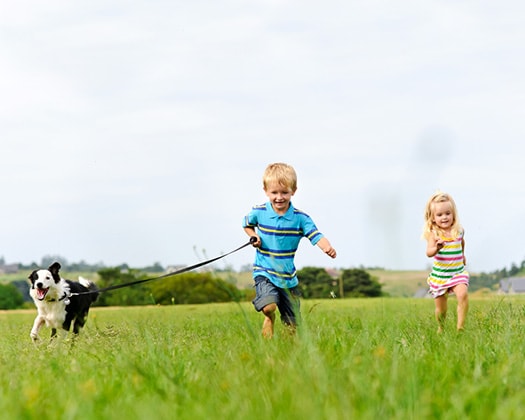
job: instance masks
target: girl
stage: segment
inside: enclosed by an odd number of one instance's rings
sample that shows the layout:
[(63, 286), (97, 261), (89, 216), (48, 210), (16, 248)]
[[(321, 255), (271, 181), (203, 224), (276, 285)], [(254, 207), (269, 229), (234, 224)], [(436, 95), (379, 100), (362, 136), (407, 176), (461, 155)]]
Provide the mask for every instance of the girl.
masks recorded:
[(428, 257), (433, 257), (433, 265), (432, 270), (427, 280), (430, 288), (429, 292), (435, 299), (435, 316), (438, 323), (438, 332), (442, 332), (447, 311), (447, 296), (450, 292), (455, 294), (458, 302), (457, 311), (457, 330), (459, 331), (463, 329), (468, 309), (468, 297), (469, 273), (465, 270), (466, 260), (464, 254), (464, 231), (459, 222), (455, 203), (451, 196), (439, 191), (428, 199), (425, 211), (425, 223), (423, 236), (427, 241), (427, 248), (426, 253)]

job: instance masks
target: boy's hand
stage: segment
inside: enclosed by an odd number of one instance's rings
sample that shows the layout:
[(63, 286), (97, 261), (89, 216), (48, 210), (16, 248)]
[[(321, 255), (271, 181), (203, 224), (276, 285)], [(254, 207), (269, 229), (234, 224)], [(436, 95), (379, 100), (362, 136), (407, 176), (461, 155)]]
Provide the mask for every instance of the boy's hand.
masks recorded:
[(253, 247), (259, 248), (261, 245), (261, 241), (258, 235), (252, 235), (250, 238), (250, 243), (251, 243)]
[(336, 258), (337, 252), (336, 254), (336, 250), (332, 247), (331, 246), (323, 250), (326, 254), (332, 258)]
[(326, 254), (332, 258), (336, 258), (336, 252), (334, 248), (333, 248), (331, 244), (326, 237), (322, 237), (317, 243), (317, 246)]

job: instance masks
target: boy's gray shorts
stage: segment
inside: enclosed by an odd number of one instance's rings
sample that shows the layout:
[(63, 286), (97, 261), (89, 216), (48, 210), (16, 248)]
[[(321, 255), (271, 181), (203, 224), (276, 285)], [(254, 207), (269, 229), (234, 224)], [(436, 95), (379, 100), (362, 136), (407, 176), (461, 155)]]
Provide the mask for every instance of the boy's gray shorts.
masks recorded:
[(297, 286), (289, 289), (281, 288), (274, 285), (269, 279), (264, 276), (258, 276), (253, 280), (255, 281), (256, 297), (252, 302), (256, 310), (259, 312), (268, 304), (275, 303), (279, 310), (282, 322), (291, 325), (296, 325), (300, 315), (300, 291)]

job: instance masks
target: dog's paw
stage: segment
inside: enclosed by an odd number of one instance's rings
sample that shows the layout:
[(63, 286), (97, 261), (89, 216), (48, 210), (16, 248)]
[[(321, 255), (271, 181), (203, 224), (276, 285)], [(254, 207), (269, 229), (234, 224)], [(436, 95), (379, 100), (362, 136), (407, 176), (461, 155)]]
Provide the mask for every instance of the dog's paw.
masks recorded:
[(30, 331), (30, 338), (31, 338), (33, 342), (37, 342), (39, 339), (38, 330), (34, 328)]

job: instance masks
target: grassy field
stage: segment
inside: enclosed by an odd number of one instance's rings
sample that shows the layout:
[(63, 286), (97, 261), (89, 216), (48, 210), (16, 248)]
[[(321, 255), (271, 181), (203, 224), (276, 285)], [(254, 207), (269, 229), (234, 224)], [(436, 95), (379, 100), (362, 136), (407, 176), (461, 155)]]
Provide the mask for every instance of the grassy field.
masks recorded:
[(41, 330), (46, 337), (38, 347), (29, 340), (29, 331), (35, 314), (32, 310), (0, 312), (1, 346), (0, 411), (2, 418), (17, 419), (257, 419), (262, 418), (285, 419), (523, 419), (525, 371), (523, 361), (525, 300), (518, 298), (472, 298), (466, 332), (459, 334), (453, 329), (455, 301), (451, 298), (448, 328), (444, 334), (438, 335), (433, 317), (433, 301), (424, 299), (395, 298), (303, 301), (303, 325), (296, 337), (287, 336), (279, 324), (274, 340), (265, 341), (258, 335), (262, 319), (248, 303), (158, 307), (93, 308), (85, 330), (76, 340), (47, 340), (48, 329)]
[(416, 292), (421, 288), (428, 289), (426, 281), (429, 273), (428, 271), (409, 271), (387, 270), (367, 270), (370, 274), (372, 276), (378, 279), (382, 286), (382, 291), (392, 297), (413, 297)]

